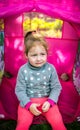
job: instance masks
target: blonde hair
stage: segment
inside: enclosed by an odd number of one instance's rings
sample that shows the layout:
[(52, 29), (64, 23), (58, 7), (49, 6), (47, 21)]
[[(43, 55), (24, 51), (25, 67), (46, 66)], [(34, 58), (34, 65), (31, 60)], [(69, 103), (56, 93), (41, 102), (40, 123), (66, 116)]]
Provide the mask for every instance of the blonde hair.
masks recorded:
[(31, 32), (29, 33), (28, 31), (28, 36), (26, 33), (24, 41), (25, 47), (25, 52), (27, 56), (29, 51), (32, 47), (39, 45), (43, 46), (48, 54), (48, 46), (47, 42), (43, 36), (36, 32)]

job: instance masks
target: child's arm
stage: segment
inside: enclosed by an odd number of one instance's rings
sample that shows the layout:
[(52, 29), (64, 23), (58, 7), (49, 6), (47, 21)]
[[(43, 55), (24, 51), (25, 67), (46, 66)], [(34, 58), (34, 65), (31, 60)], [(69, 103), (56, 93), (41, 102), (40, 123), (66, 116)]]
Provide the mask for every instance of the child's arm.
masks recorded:
[(26, 91), (26, 86), (25, 77), (23, 72), (23, 68), (20, 68), (20, 70), (18, 72), (17, 80), (15, 89), (15, 93), (17, 97), (20, 102), (20, 104), (22, 107), (26, 107), (25, 106), (29, 101), (30, 103), (30, 98), (27, 96)]
[(51, 91), (50, 92), (49, 99), (53, 101), (55, 103), (57, 103), (58, 99), (62, 89), (62, 87), (59, 80), (57, 72), (54, 66), (53, 65), (52, 72), (50, 79), (50, 87)]

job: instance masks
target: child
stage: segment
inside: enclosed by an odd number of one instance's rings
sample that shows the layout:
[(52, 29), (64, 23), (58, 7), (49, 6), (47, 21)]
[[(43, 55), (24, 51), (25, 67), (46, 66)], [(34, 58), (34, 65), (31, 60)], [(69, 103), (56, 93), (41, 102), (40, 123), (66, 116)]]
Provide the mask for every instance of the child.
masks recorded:
[(36, 31), (32, 36), (30, 33), (30, 36), (28, 35), (25, 36), (25, 51), (28, 61), (28, 62), (21, 67), (20, 68), (18, 74), (17, 81), (16, 85), (15, 92), (19, 101), (20, 101), (20, 104), (18, 108), (18, 121), (17, 125), (16, 130), (29, 130), (30, 126), (32, 123), (34, 116), (38, 116), (41, 114), (46, 117), (47, 120), (50, 124), (52, 128), (52, 130), (66, 130), (65, 126), (64, 126), (62, 118), (58, 108), (57, 103), (61, 90), (62, 89), (59, 81), (58, 78), (55, 67), (49, 63), (47, 61), (48, 49), (46, 41), (41, 37), (36, 34)]

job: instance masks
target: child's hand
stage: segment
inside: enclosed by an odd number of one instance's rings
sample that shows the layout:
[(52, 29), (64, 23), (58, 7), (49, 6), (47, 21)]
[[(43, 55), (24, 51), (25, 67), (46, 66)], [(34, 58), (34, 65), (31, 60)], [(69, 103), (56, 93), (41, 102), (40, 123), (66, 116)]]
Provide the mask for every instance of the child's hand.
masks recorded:
[(32, 114), (36, 116), (40, 115), (42, 113), (36, 108), (40, 106), (40, 104), (32, 103), (29, 109)]
[(43, 112), (47, 112), (48, 111), (50, 107), (50, 103), (47, 101), (43, 103), (45, 104), (42, 105), (42, 110)]

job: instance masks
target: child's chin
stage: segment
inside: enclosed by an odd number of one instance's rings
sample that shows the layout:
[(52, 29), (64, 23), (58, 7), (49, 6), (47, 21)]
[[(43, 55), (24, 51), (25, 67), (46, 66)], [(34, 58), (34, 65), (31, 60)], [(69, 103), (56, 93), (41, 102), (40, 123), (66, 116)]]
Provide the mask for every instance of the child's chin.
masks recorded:
[(37, 64), (36, 67), (42, 67), (44, 65), (42, 64)]
[(35, 67), (41, 67), (43, 65), (38, 65)]

